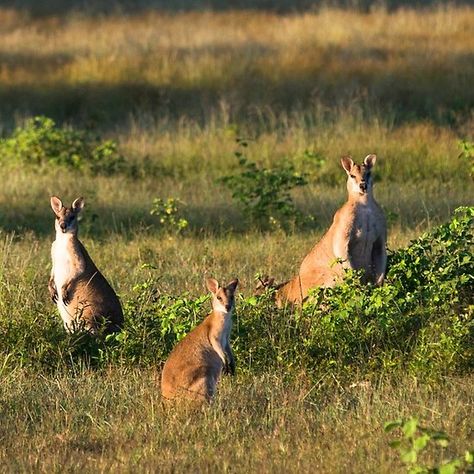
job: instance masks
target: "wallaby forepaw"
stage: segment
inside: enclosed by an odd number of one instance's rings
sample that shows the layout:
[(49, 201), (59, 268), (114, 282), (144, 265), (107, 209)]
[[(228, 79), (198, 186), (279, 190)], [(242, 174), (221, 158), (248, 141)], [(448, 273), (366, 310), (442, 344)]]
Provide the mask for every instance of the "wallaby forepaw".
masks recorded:
[(56, 303), (58, 299), (58, 295), (56, 289), (54, 287), (50, 286), (49, 287), (49, 293), (51, 300), (55, 303)]
[(70, 303), (70, 298), (68, 290), (66, 287), (63, 287), (62, 292), (62, 299), (64, 304), (67, 305)]
[(235, 375), (235, 364), (231, 363), (227, 363), (224, 365), (223, 372), (226, 375)]

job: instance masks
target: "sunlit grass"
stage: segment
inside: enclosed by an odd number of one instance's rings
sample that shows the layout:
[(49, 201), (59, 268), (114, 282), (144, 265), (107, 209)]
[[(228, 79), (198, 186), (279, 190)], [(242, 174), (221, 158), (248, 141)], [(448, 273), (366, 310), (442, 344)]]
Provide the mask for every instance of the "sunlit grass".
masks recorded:
[[(332, 9), (283, 15), (252, 11), (165, 13), (149, 12), (95, 16), (76, 13), (35, 18), (15, 10), (0, 9), (0, 127), (4, 136), (29, 115), (44, 114), (116, 140), (125, 158), (141, 167), (148, 159), (156, 170), (137, 179), (120, 175), (92, 176), (62, 168), (34, 168), (25, 164), (4, 166), (0, 181), (0, 326), (9, 322), (53, 318), (61, 331), (61, 322), (46, 292), (54, 225), (48, 197), (55, 193), (68, 203), (80, 195), (87, 199), (79, 234), (92, 258), (125, 302), (132, 297), (134, 286), (152, 277), (158, 293), (204, 295), (204, 275), (240, 279), (240, 291), (246, 296), (253, 294), (255, 273), (272, 274), (280, 281), (293, 275), (302, 259), (330, 224), (334, 213), (346, 198), (344, 173), (339, 164), (340, 155), (350, 153), (359, 162), (369, 153), (377, 153), (375, 196), (389, 217), (389, 249), (400, 248), (424, 231), (447, 220), (456, 206), (474, 204), (472, 185), (466, 166), (458, 157), (460, 139), (473, 137), (474, 9), (466, 7), (441, 7), (424, 11), (375, 9), (367, 14)], [(183, 414), (163, 410), (160, 399), (158, 368), (112, 367), (96, 372), (68, 363), (49, 374), (23, 370), (21, 361), (9, 356), (0, 362), (0, 464), (6, 472), (122, 471), (203, 472), (401, 472), (401, 465), (382, 430), (385, 420), (417, 414), (427, 426), (446, 430), (454, 440), (447, 457), (473, 447), (472, 377), (467, 374), (433, 385), (411, 380), (359, 381), (351, 388), (328, 376), (314, 384), (303, 374), (242, 374), (223, 381), (216, 401), (208, 410)], [(308, 173), (309, 185), (293, 195), (299, 209), (316, 218), (310, 229), (262, 233), (244, 221), (228, 190), (216, 182), (217, 178), (236, 172), (236, 138), (248, 139), (247, 158), (268, 167), (290, 162), (300, 171)], [(189, 227), (182, 236), (164, 234), (150, 211), (154, 197), (179, 198)]]
[[(330, 392), (312, 384), (302, 375), (297, 380), (287, 381), (280, 375), (267, 375), (251, 378), (240, 376), (233, 380), (223, 380), (217, 401), (205, 410), (177, 412), (162, 407), (158, 386), (158, 373), (152, 369), (139, 371), (119, 368), (97, 373), (79, 371), (74, 377), (66, 376), (36, 378), (19, 371), (4, 378), (0, 390), (0, 412), (2, 416), (0, 458), (4, 469), (9, 472), (29, 470), (49, 471), (66, 470), (145, 471), (176, 472), (190, 469), (202, 472), (231, 471), (290, 472), (403, 472), (396, 452), (387, 447), (391, 436), (383, 434), (383, 423), (390, 420), (417, 414), (425, 426), (446, 430), (453, 440), (446, 457), (470, 448), (472, 432), (472, 382), (469, 378), (449, 380), (432, 390), (409, 379), (393, 383), (385, 381), (374, 387), (368, 382), (352, 387), (337, 387), (337, 381), (327, 381)], [(439, 452), (431, 451), (423, 459), (432, 463), (438, 461)]]
[(186, 115), (199, 120), (209, 120), (215, 112), (224, 107), (229, 117), (241, 123), (251, 118), (255, 107), (269, 108), (275, 112), (311, 108), (311, 104), (351, 103), (354, 99), (360, 99), (383, 111), (392, 108), (397, 116), (406, 117), (412, 113), (426, 117), (430, 115), (452, 120), (448, 109), (465, 114), (474, 101), (470, 84), (474, 66), (471, 53), (474, 47), (473, 10), (468, 8), (441, 8), (419, 12), (404, 9), (389, 13), (381, 9), (367, 14), (335, 10), (282, 16), (271, 13), (248, 11), (167, 14), (150, 12), (127, 16), (90, 17), (86, 15), (29, 19), (7, 10), (0, 11), (7, 24), (0, 34), (0, 85), (13, 93), (25, 90), (27, 101), (6, 94), (2, 99), (8, 109), (18, 107), (26, 111), (43, 107), (51, 114), (64, 118), (78, 118), (78, 106), (86, 116), (109, 125), (118, 120), (114, 113), (137, 115), (141, 108), (158, 117)]

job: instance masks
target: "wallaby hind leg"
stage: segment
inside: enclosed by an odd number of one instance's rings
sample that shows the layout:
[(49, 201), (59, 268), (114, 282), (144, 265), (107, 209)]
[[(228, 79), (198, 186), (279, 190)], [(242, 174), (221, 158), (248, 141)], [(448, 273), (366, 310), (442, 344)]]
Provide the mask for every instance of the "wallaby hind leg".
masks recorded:
[(210, 402), (213, 397), (215, 392), (216, 384), (212, 378), (208, 376), (200, 379), (191, 384), (186, 390), (185, 397), (191, 400), (201, 401), (205, 401)]
[(387, 259), (387, 254), (386, 249), (385, 240), (379, 237), (374, 244), (372, 251), (372, 267), (374, 282), (376, 285), (380, 286), (383, 284), (385, 276)]

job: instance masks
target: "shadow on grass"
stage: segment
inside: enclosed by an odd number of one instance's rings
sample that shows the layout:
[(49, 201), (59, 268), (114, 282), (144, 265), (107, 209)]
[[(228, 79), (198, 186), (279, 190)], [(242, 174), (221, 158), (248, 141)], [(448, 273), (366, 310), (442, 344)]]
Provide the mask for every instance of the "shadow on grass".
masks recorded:
[[(409, 54), (412, 59), (396, 67), (385, 67), (387, 60), (385, 51), (357, 48), (331, 48), (310, 67), (302, 70), (280, 71), (267, 70), (248, 58), (249, 53), (229, 45), (229, 50), (219, 52), (237, 60), (242, 56), (249, 64), (243, 68), (230, 68), (226, 76), (212, 81), (202, 78), (200, 83), (156, 86), (147, 82), (137, 80), (115, 84), (96, 82), (70, 84), (47, 82), (34, 85), (4, 85), (0, 88), (1, 118), (7, 127), (12, 127), (14, 115), (47, 115), (59, 121), (71, 121), (87, 127), (92, 127), (105, 131), (128, 125), (130, 117), (148, 116), (167, 120), (172, 124), (186, 116), (204, 126), (221, 110), (223, 102), (229, 106), (229, 120), (249, 126), (258, 133), (260, 127), (266, 127), (281, 113), (290, 113), (294, 111), (313, 111), (319, 104), (327, 108), (329, 118), (335, 110), (349, 109), (358, 104), (363, 116), (376, 116), (400, 123), (427, 119), (440, 124), (453, 124), (461, 116), (467, 116), (474, 107), (474, 88), (468, 86), (474, 70), (474, 53), (453, 55), (448, 64), (438, 61), (425, 60), (417, 61), (418, 54), (414, 48)], [(15, 68), (23, 67), (28, 74), (38, 75), (38, 69), (55, 69), (72, 59), (66, 56), (49, 57), (12, 54), (0, 58)], [(271, 56), (271, 51), (259, 50), (257, 45), (251, 45), (258, 55)], [(371, 59), (372, 68), (363, 67), (367, 57)]]
[[(137, 206), (105, 206), (95, 204), (84, 212), (79, 225), (80, 237), (99, 239), (108, 239), (112, 235), (119, 235), (127, 241), (133, 240), (138, 235), (166, 235), (167, 232), (174, 233), (174, 229), (165, 230), (156, 216), (150, 215), (148, 208)], [(181, 214), (189, 223), (183, 234), (197, 238), (221, 237), (229, 234), (238, 235), (259, 231), (275, 231), (276, 229), (266, 229), (253, 222), (247, 220), (235, 206), (224, 203), (218, 203), (211, 205), (187, 205)], [(49, 206), (46, 202), (45, 205), (39, 206), (32, 204), (28, 206), (17, 204), (6, 206), (0, 204), (0, 230), (16, 234), (20, 236), (31, 232), (40, 237), (50, 237), (51, 242), (55, 239), (54, 216)], [(426, 226), (428, 218), (432, 226), (447, 220), (450, 211), (444, 204), (433, 201), (429, 206), (427, 202), (424, 207), (419, 206), (418, 197), (415, 195), (401, 204), (404, 209), (396, 209), (396, 213), (389, 209), (384, 209), (388, 217), (389, 228), (393, 226), (411, 230)], [(311, 233), (315, 231), (322, 233), (328, 229), (332, 222), (333, 216), (342, 203), (339, 199), (319, 197), (317, 201), (299, 206), (304, 215), (313, 216), (314, 220), (304, 225), (287, 229), (291, 233)], [(450, 203), (451, 210), (467, 203), (459, 199)]]
[[(41, 2), (33, 0), (16, 0), (7, 3), (17, 9), (26, 11), (33, 17), (64, 15), (78, 12), (92, 16), (122, 13), (131, 14), (152, 10), (173, 12), (190, 11), (207, 11), (256, 10), (271, 11), (281, 13), (288, 13), (298, 11), (309, 11), (328, 6), (357, 10), (367, 12), (374, 7), (380, 7), (380, 0), (332, 0), (327, 1), (317, 0), (170, 0), (117, 0), (113, 1), (105, 0), (97, 0), (93, 2), (84, 2), (84, 0), (49, 0)], [(386, 0), (382, 3), (387, 9), (392, 10), (403, 7), (427, 7), (439, 5), (439, 0)], [(469, 0), (458, 0), (450, 3), (459, 4), (470, 4)]]

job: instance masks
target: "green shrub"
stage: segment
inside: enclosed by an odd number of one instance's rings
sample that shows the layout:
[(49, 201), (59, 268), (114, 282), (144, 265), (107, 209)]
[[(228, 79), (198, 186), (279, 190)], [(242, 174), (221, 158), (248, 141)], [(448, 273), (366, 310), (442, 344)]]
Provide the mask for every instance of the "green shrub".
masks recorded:
[[(303, 371), (318, 380), (322, 377), (333, 376), (341, 380), (392, 374), (409, 373), (421, 378), (437, 378), (444, 375), (471, 371), (474, 367), (474, 256), (474, 208), (458, 208), (450, 222), (422, 235), (408, 246), (391, 254), (386, 284), (380, 287), (362, 284), (358, 272), (349, 272), (344, 282), (333, 288), (315, 289), (310, 300), (294, 311), (275, 308), (271, 291), (259, 297), (240, 298), (234, 320), (232, 344), (240, 370), (256, 373), (272, 370), (286, 373), (291, 376)], [(96, 341), (86, 336), (65, 334), (58, 317), (31, 315), (21, 320), (2, 320), (0, 327), (0, 356), (8, 360), (8, 367), (18, 365), (50, 370), (79, 361), (93, 366), (114, 363), (136, 365), (161, 364), (177, 342), (211, 310), (207, 295), (192, 299), (188, 294), (174, 296), (157, 292), (158, 279), (150, 278), (142, 284), (135, 287), (133, 297), (124, 302), (125, 326), (121, 333), (109, 336), (105, 341)]]
[[(407, 371), (420, 377), (432, 377), (472, 370), (474, 358), (473, 286), (474, 282), (473, 234), (474, 208), (459, 208), (449, 223), (421, 236), (407, 247), (392, 254), (386, 284), (382, 287), (363, 285), (357, 272), (349, 272), (344, 282), (334, 288), (315, 289), (311, 300), (295, 311), (274, 308), (271, 291), (260, 297), (241, 298), (237, 306), (233, 335), (233, 347), (241, 370), (256, 372), (275, 370), (297, 373), (301, 369), (317, 378), (328, 373), (343, 377), (366, 376)], [(136, 289), (137, 297), (125, 304), (126, 329), (118, 338), (118, 350), (125, 361), (158, 361), (165, 357), (174, 344), (211, 309), (206, 296), (196, 299), (156, 294), (156, 283), (149, 281)]]
[(161, 198), (154, 198), (150, 214), (157, 217), (159, 221), (160, 227), (165, 232), (178, 234), (183, 232), (183, 231), (189, 224), (187, 220), (181, 216), (181, 214), (179, 206), (182, 204), (180, 200), (172, 198), (168, 198), (165, 200)]
[[(241, 207), (243, 213), (250, 223), (257, 225), (264, 229), (279, 227), (286, 229), (291, 225), (303, 223), (305, 219), (300, 211), (296, 208), (290, 193), (294, 188), (303, 186), (307, 184), (306, 175), (296, 172), (294, 166), (290, 164), (269, 169), (263, 167), (259, 167), (256, 163), (249, 161), (241, 151), (234, 152), (240, 168), (240, 173), (222, 177), (219, 181), (230, 189), (232, 196)], [(247, 147), (246, 142), (239, 141), (241, 147)]]
[[(430, 467), (425, 464), (420, 462), (420, 457), (430, 448), (436, 447), (444, 450), (449, 444), (449, 438), (445, 432), (432, 429), (420, 426), (417, 418), (413, 417), (405, 420), (397, 420), (386, 423), (384, 427), (385, 432), (391, 432), (395, 430), (401, 430), (401, 437), (390, 442), (390, 446), (398, 450), (400, 455), (400, 459), (408, 469), (409, 474), (454, 474), (462, 469), (462, 472), (471, 472), (474, 467), (474, 452), (470, 451), (466, 451), (463, 456), (458, 456), (448, 459), (442, 459), (439, 465)], [(436, 456), (439, 458), (443, 455), (443, 451)]]
[(144, 283), (136, 286), (133, 289), (136, 296), (125, 303), (124, 310), (126, 317), (126, 322), (124, 330), (118, 334), (108, 336), (108, 351), (103, 354), (106, 361), (120, 361), (126, 364), (137, 364), (142, 365), (151, 363), (158, 364), (165, 360), (174, 345), (202, 320), (208, 307), (202, 308), (209, 298), (207, 295), (194, 299), (186, 295), (175, 296), (164, 294), (158, 294), (156, 287), (156, 280), (150, 279)]
[[(252, 299), (238, 311), (246, 314), (241, 318), (237, 343), (244, 365), (262, 366), (275, 365), (280, 358), (285, 366), (299, 366), (316, 373), (363, 374), (390, 372), (398, 369), (427, 377), (472, 370), (474, 358), (474, 328), (473, 311), (474, 277), (473, 236), (474, 208), (459, 208), (451, 222), (441, 226), (415, 240), (407, 247), (392, 254), (386, 283), (382, 288), (362, 284), (356, 272), (349, 272), (344, 282), (334, 288), (314, 289), (311, 299), (293, 314), (286, 310), (266, 309), (266, 300), (261, 304)], [(248, 352), (251, 348), (259, 353), (258, 357)]]
[(68, 168), (91, 172), (93, 174), (104, 174), (108, 175), (125, 171), (125, 159), (118, 151), (117, 143), (111, 140), (103, 141), (98, 137), (87, 131), (76, 130), (68, 127), (59, 128), (52, 119), (42, 116), (37, 116), (26, 121), (24, 126), (16, 128), (10, 137), (0, 139), (0, 159), (5, 162), (20, 163), (36, 166), (63, 166)]

